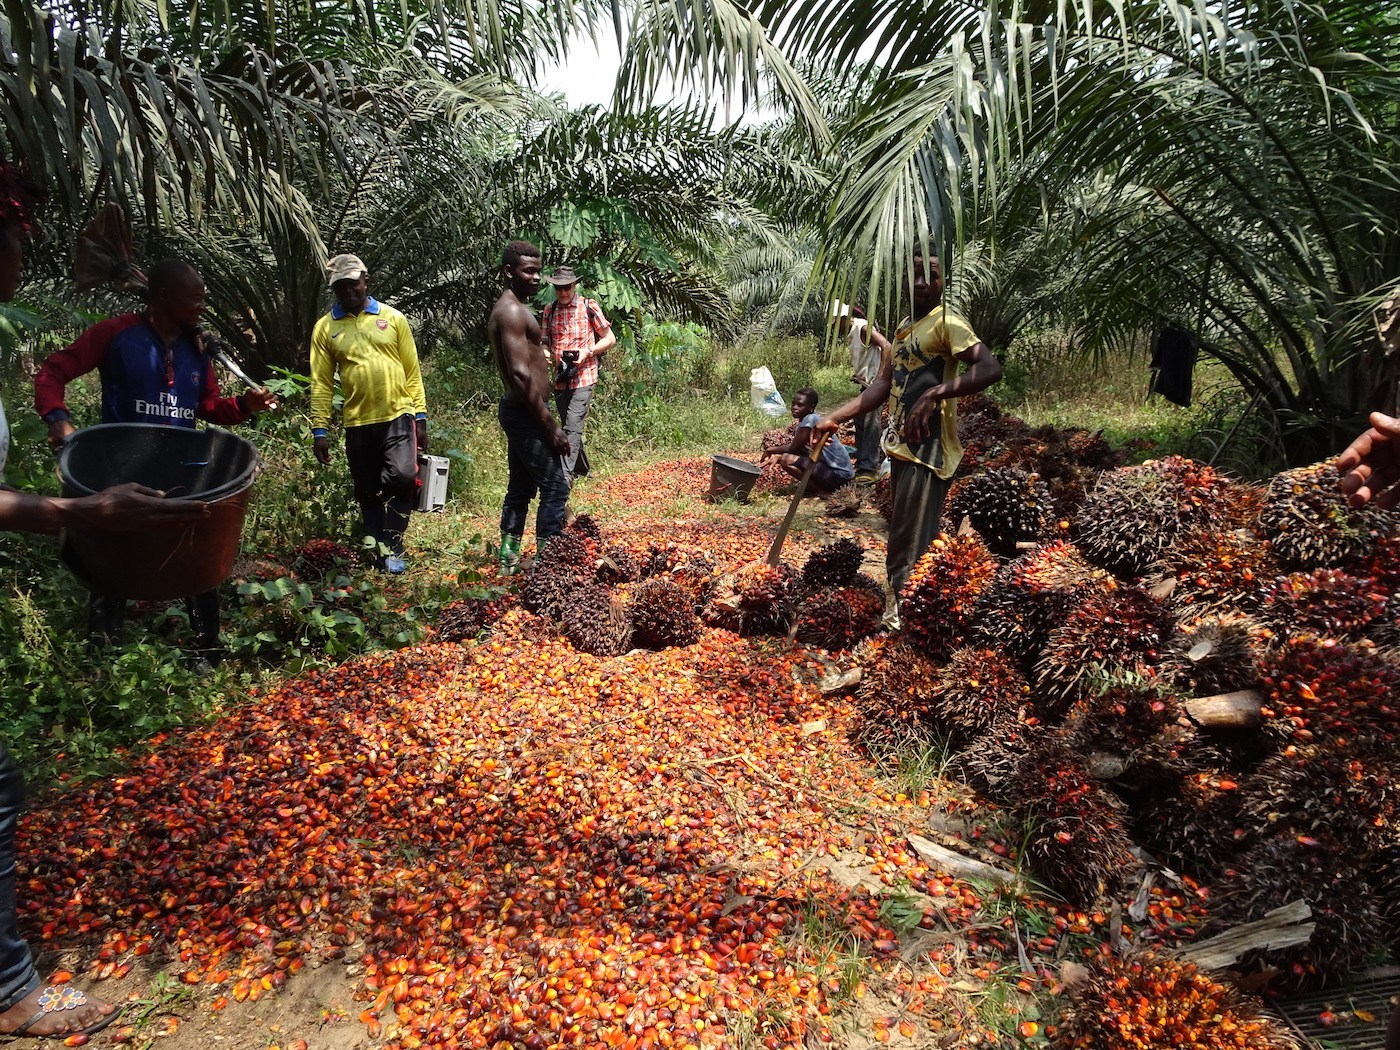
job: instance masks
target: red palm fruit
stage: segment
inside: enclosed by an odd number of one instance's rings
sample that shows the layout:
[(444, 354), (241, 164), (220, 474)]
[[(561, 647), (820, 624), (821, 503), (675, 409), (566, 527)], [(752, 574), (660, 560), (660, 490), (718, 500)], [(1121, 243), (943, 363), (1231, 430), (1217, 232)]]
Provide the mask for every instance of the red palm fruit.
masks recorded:
[(1111, 579), (1105, 572), (1090, 565), (1072, 544), (1062, 541), (1034, 549), (1000, 567), (974, 605), (970, 635), (975, 644), (996, 649), (1025, 664), (1030, 664), (1039, 656), (1052, 629), (1060, 624), (1075, 600), (1092, 589), (1111, 586)]
[(1224, 612), (1204, 615), (1179, 623), (1177, 632), (1171, 639), (1159, 668), (1160, 674), (1188, 696), (1205, 696), (1249, 688), (1257, 682), (1256, 664), (1269, 639), (1268, 633), (1251, 617), (1239, 613)]
[(1000, 717), (986, 732), (969, 743), (953, 760), (952, 767), (963, 780), (991, 801), (1006, 804), (1012, 800), (1012, 783), (1023, 759), (1049, 731), (1041, 725), (1027, 723), (1017, 714)]
[(1282, 982), (1299, 987), (1316, 986), (1353, 970), (1381, 947), (1385, 936), (1384, 907), (1366, 877), (1368, 854), (1357, 852), (1349, 843), (1325, 831), (1304, 836), (1287, 829), (1271, 829), (1244, 852), (1214, 886), (1213, 917), (1225, 927), (1262, 918), (1270, 911), (1302, 898), (1310, 906), (1315, 929), (1311, 940), (1303, 945), (1260, 953), (1263, 964), (1283, 970)]
[(1320, 569), (1307, 572), (1298, 572), (1276, 578), (1264, 591), (1264, 602), (1259, 614), (1261, 620), (1281, 636), (1307, 634), (1351, 640), (1360, 640), (1375, 620), (1384, 613), (1387, 596), (1376, 587), (1374, 581), (1332, 569)]
[(1022, 855), (1036, 878), (1070, 902), (1087, 905), (1118, 886), (1135, 865), (1125, 828), (1123, 805), (1096, 782), (1087, 769), (1080, 754), (1059, 738), (1042, 736), (1022, 760), (1010, 785), (1010, 812), (1022, 829), (1025, 844)]
[(327, 577), (351, 571), (358, 562), (357, 552), (345, 545), (328, 539), (314, 539), (292, 550), (291, 560), (295, 571), (302, 580), (318, 581)]
[(934, 659), (945, 658), (968, 637), (973, 606), (996, 572), (996, 561), (976, 537), (941, 534), (934, 539), (929, 549), (917, 562), (900, 596), (900, 616), (903, 634)]
[(443, 641), (460, 642), (473, 639), (501, 618), (505, 613), (518, 604), (518, 598), (513, 592), (496, 596), (468, 597), (444, 606), (440, 612), (437, 627), (438, 635)]
[(1254, 612), (1262, 605), (1265, 588), (1277, 572), (1268, 543), (1242, 530), (1193, 529), (1183, 532), (1162, 553), (1152, 568), (1146, 583), (1155, 590), (1161, 585), (1170, 585), (1172, 602), (1183, 608), (1201, 611), (1223, 611)]
[(1190, 963), (1162, 954), (1143, 952), (1124, 958), (1111, 955), (1096, 955), (1085, 978), (1067, 988), (1067, 1002), (1050, 1045), (1056, 1050), (1298, 1050), (1298, 1044), (1281, 1025), (1264, 1015), (1259, 1001), (1240, 992), (1235, 986), (1220, 982)]
[(598, 546), (588, 535), (588, 526), (579, 527), (577, 518), (569, 529), (550, 540), (538, 557), (523, 573), (520, 589), (521, 602), (528, 611), (556, 618), (562, 614), (565, 601), (571, 592), (594, 581)]
[(999, 720), (1016, 716), (1027, 701), (1029, 685), (1010, 660), (993, 650), (982, 648), (964, 648), (954, 652), (948, 664), (940, 670), (931, 693), (937, 720), (950, 730), (955, 739), (966, 741), (989, 731)]
[(818, 548), (808, 557), (801, 573), (801, 583), (808, 588), (829, 587), (843, 587), (852, 584), (860, 570), (864, 557), (864, 549), (860, 544), (849, 538), (844, 537)]
[(1133, 810), (1134, 840), (1172, 868), (1200, 878), (1213, 879), (1224, 864), (1242, 848), (1244, 833), (1239, 815), (1240, 785), (1234, 774), (1217, 766), (1186, 773), (1175, 780), (1154, 785)]
[(1259, 527), (1271, 542), (1275, 557), (1287, 568), (1305, 570), (1333, 567), (1364, 557), (1372, 548), (1379, 526), (1389, 516), (1367, 508), (1351, 508), (1340, 491), (1335, 461), (1328, 460), (1313, 465), (1282, 472), (1271, 481), (1258, 520)]
[(1086, 675), (1097, 668), (1110, 673), (1157, 665), (1173, 630), (1173, 618), (1163, 602), (1136, 588), (1122, 587), (1089, 595), (1066, 616), (1062, 625), (1052, 631), (1037, 666), (1037, 704), (1048, 715), (1058, 712)]
[(856, 720), (852, 734), (856, 742), (878, 757), (926, 748), (940, 736), (936, 722), (931, 692), (938, 675), (937, 665), (914, 647), (895, 637), (869, 639), (857, 648), (854, 659), (863, 672), (854, 700)]
[(1090, 680), (1066, 716), (1065, 726), (1068, 740), (1082, 752), (1105, 752), (1130, 765), (1183, 716), (1180, 702), (1166, 683), (1155, 675), (1129, 672)]
[(1389, 662), (1369, 643), (1352, 644), (1302, 635), (1290, 639), (1264, 655), (1259, 666), (1261, 685), (1264, 691), (1264, 730), (1276, 739), (1302, 743), (1366, 736), (1393, 744), (1400, 729), (1400, 668)]
[(852, 648), (881, 629), (885, 603), (883, 592), (856, 585), (816, 594), (802, 601), (797, 617), (795, 637), (797, 641), (834, 652)]
[(609, 588), (596, 584), (583, 586), (571, 592), (563, 608), (561, 617), (565, 634), (575, 649), (595, 656), (608, 657), (621, 655), (629, 649), (632, 626), (626, 604), (615, 596)]
[(949, 494), (944, 513), (946, 521), (957, 530), (965, 518), (992, 552), (1007, 558), (1017, 553), (1018, 544), (1036, 542), (1044, 536), (1052, 521), (1049, 491), (1038, 474), (1015, 468), (1002, 468), (980, 472), (957, 482)]
[(1394, 836), (1395, 819), (1400, 815), (1400, 763), (1392, 746), (1364, 736), (1310, 745), (1290, 745), (1268, 759), (1241, 785), (1240, 808), (1245, 828), (1268, 830), (1269, 835), (1286, 832), (1313, 837), (1329, 833), (1356, 854), (1378, 850)]
[(640, 584), (631, 592), (630, 607), (633, 645), (658, 650), (676, 646), (692, 645), (700, 639), (701, 625), (695, 611), (694, 600), (690, 593), (676, 583), (664, 578), (653, 578)]
[(793, 598), (793, 574), (786, 566), (774, 567), (761, 563), (744, 566), (717, 581), (713, 592), (702, 613), (702, 620), (708, 625), (722, 628), (746, 636), (786, 633), (792, 625), (795, 613)]

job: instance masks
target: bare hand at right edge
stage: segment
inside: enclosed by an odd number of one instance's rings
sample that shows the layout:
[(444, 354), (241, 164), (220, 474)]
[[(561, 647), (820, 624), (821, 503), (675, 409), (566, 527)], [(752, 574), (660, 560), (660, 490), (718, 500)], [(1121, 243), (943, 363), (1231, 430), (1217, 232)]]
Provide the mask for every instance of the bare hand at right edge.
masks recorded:
[(1354, 440), (1337, 460), (1338, 470), (1344, 474), (1341, 483), (1342, 492), (1347, 495), (1351, 505), (1359, 507), (1371, 503), (1380, 508), (1389, 508), (1400, 504), (1400, 420), (1378, 412), (1370, 415), (1371, 427)]
[(185, 526), (208, 516), (209, 508), (205, 502), (167, 499), (162, 492), (140, 485), (129, 483), (104, 490), (94, 495), (69, 501), (68, 513), (77, 525), (117, 532), (136, 532), (150, 529)]

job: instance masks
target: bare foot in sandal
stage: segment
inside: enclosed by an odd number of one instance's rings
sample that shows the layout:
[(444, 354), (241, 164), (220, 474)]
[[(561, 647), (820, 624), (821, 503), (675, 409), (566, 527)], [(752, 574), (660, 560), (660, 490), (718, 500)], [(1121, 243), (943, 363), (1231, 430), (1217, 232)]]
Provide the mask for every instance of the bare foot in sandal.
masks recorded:
[(117, 1006), (88, 996), (80, 990), (67, 985), (42, 985), (0, 1015), (0, 1036), (43, 1038), (98, 1031), (116, 1018)]

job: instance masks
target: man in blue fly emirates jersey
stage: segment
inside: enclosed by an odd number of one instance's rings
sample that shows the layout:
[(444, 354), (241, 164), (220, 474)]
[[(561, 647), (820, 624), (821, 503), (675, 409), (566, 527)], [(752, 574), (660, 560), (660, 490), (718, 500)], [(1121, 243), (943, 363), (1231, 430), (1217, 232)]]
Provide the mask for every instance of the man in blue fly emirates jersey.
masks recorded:
[[(49, 426), (49, 443), (57, 451), (75, 430), (64, 400), (66, 384), (96, 369), (101, 379), (103, 423), (148, 423), (193, 428), (199, 419), (220, 424), (238, 424), (275, 405), (275, 395), (261, 387), (235, 397), (222, 395), (200, 326), (205, 306), (206, 286), (193, 266), (180, 259), (165, 259), (148, 271), (148, 309), (114, 317), (89, 328), (76, 342), (48, 358), (35, 376), (35, 409)], [(198, 655), (213, 664), (220, 656), (218, 593), (214, 590), (188, 599)], [(90, 606), (90, 631), (98, 640), (113, 640), (120, 632), (126, 603), (121, 597), (94, 594)]]

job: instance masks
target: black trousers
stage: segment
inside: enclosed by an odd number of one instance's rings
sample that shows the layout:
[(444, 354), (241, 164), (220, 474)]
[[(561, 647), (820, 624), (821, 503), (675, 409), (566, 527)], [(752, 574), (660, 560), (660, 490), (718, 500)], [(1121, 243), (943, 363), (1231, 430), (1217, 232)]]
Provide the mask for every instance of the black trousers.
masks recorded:
[[(220, 626), (220, 606), (218, 590), (215, 589), (184, 599), (195, 636), (196, 648), (203, 653), (217, 649)], [(100, 643), (113, 643), (119, 640), (125, 621), (126, 599), (92, 592), (89, 602), (89, 635)]]
[(404, 549), (403, 539), (416, 496), (417, 454), (414, 417), (411, 413), (390, 421), (345, 428), (346, 457), (354, 488), (354, 495), (361, 509), (364, 533), (386, 547), (396, 556), (402, 556)]

